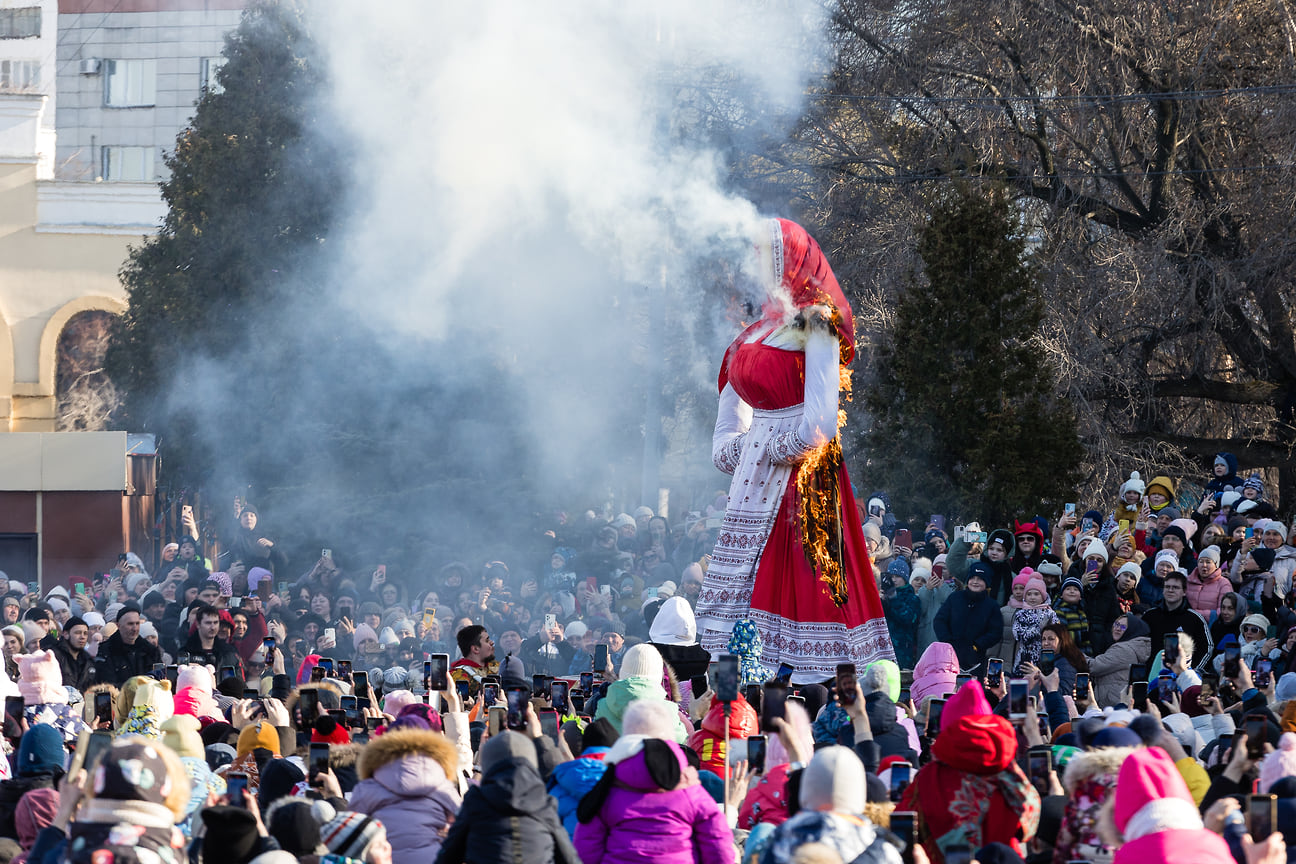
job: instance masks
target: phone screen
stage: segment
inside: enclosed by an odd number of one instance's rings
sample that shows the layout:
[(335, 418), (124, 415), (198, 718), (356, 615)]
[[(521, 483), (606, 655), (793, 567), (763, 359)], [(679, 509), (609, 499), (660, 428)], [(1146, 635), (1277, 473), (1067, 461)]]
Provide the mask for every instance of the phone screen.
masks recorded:
[(993, 688), (1001, 686), (1002, 682), (1003, 660), (1000, 658), (989, 658), (987, 669), (987, 677), (986, 682), (988, 686)]
[(945, 848), (944, 852), (944, 856), (946, 864), (968, 864), (972, 861), (973, 851), (970, 846), (964, 845), (954, 845)]
[(530, 693), (526, 687), (509, 687), (506, 691), (507, 708), (506, 723), (507, 728), (511, 730), (522, 730), (526, 728), (526, 710), (529, 703)]
[(795, 670), (795, 668), (789, 664), (781, 662), (775, 677), (779, 680), (785, 683), (790, 683), (790, 679)]
[(755, 735), (747, 737), (747, 761), (751, 772), (762, 775), (765, 771), (767, 746), (767, 737), (763, 735)]
[(339, 679), (348, 682), (352, 681), (352, 675), (353, 665), (351, 660), (341, 659), (337, 661)]
[(303, 727), (311, 726), (318, 717), (319, 703), (318, 693), (312, 689), (299, 690), (298, 706), (300, 710)]
[(787, 694), (787, 688), (780, 682), (767, 682), (764, 687), (763, 700), (761, 710), (761, 729), (769, 730), (774, 719), (781, 719), (785, 717), (785, 702)]
[(1144, 680), (1137, 680), (1132, 685), (1132, 696), (1134, 704), (1133, 707), (1142, 712), (1147, 710), (1147, 698), (1148, 682)]
[(1223, 673), (1225, 677), (1231, 679), (1237, 677), (1240, 673), (1240, 645), (1236, 642), (1229, 642), (1224, 647), (1224, 653), (1225, 661), (1223, 665)]
[(836, 672), (836, 686), (839, 703), (844, 706), (854, 704), (858, 694), (855, 663), (845, 663), (837, 665)]
[(1028, 759), (1029, 774), (1031, 781), (1042, 798), (1048, 796), (1050, 787), (1049, 773), (1051, 766), (1051, 753), (1047, 750), (1038, 750), (1033, 748), (1029, 752)]
[(1073, 698), (1078, 699), (1083, 699), (1087, 698), (1090, 684), (1090, 678), (1089, 673), (1076, 673), (1075, 686)]
[(932, 699), (929, 704), (928, 713), (925, 729), (928, 738), (934, 738), (939, 734), (945, 699)]
[(352, 695), (343, 695), (341, 698), (341, 706), (345, 714), (347, 721), (347, 728), (353, 728), (359, 719), (360, 715), (357, 696)]
[(580, 674), (579, 685), (581, 690), (587, 694), (591, 693), (593, 686), (593, 672), (582, 672)]
[(223, 681), (227, 679), (237, 677), (237, 669), (233, 666), (221, 666), (219, 672), (220, 678), (219, 680)]
[(608, 647), (605, 643), (595, 646), (594, 659), (594, 672), (601, 674), (608, 668)]
[(113, 742), (113, 736), (111, 732), (101, 730), (91, 733), (87, 743), (83, 766), (87, 769), (92, 769), (95, 761), (100, 755), (111, 747)]
[(1271, 684), (1272, 668), (1272, 660), (1268, 658), (1260, 658), (1256, 664), (1256, 674), (1254, 682), (1255, 686), (1262, 689), (1267, 687)]
[(500, 685), (491, 683), (483, 684), (483, 701), (485, 705), (490, 706), (496, 705), (499, 701), (500, 689)]
[(557, 712), (552, 710), (542, 710), (539, 715), (542, 734), (547, 735), (557, 742), (559, 734), (559, 720)]
[(1009, 710), (1011, 719), (1025, 719), (1028, 710), (1027, 699), (1029, 684), (1025, 679), (1012, 679), (1009, 685)]
[(910, 781), (912, 767), (910, 763), (898, 762), (892, 764), (890, 770), (889, 798), (893, 802), (898, 802)]
[(447, 654), (433, 654), (430, 659), (424, 663), (425, 675), (430, 681), (430, 689), (439, 691), (447, 689), (446, 681), (449, 668), (449, 658)]
[(890, 817), (889, 824), (890, 831), (903, 841), (904, 847), (902, 858), (904, 864), (913, 864), (914, 858), (913, 851), (917, 841), (917, 813), (912, 811), (893, 811)]
[(312, 742), (309, 747), (309, 763), (308, 778), (313, 781), (316, 777), (329, 772), (329, 751), (330, 745), (326, 743)]
[(959, 690), (973, 679), (973, 675), (966, 673), (961, 673), (956, 676), (955, 691)]
[(242, 808), (246, 806), (245, 795), (248, 783), (248, 779), (246, 773), (235, 772), (227, 775), (227, 792), (229, 801), (231, 806)]
[(1276, 820), (1276, 809), (1277, 799), (1275, 795), (1252, 794), (1248, 803), (1248, 832), (1256, 843), (1263, 842), (1273, 833)]
[(1178, 662), (1180, 654), (1180, 645), (1177, 633), (1166, 634), (1164, 639), (1163, 652), (1163, 665), (1167, 667), (1173, 666)]
[(739, 677), (739, 658), (735, 655), (721, 655), (717, 663), (716, 678), (717, 691), (716, 696), (722, 702), (736, 702)]
[(8, 696), (5, 700), (5, 714), (8, 719), (14, 726), (15, 731), (19, 736), (21, 733), (21, 722), (23, 717), (25, 706), (25, 701), (23, 696)]
[(353, 690), (356, 694), (361, 695), (367, 693), (369, 688), (368, 673), (363, 671), (358, 672), (354, 672), (352, 676), (353, 684)]
[(550, 700), (553, 707), (559, 716), (565, 716), (570, 713), (570, 706), (568, 697), (569, 687), (569, 683), (564, 680), (554, 680), (551, 686), (551, 693)]
[(319, 668), (323, 669), (325, 673), (325, 677), (333, 677), (335, 667), (333, 658), (327, 657), (321, 657), (318, 663)]
[(1264, 746), (1266, 741), (1267, 724), (1265, 718), (1261, 715), (1248, 715), (1246, 719), (1247, 749), (1247, 758), (1254, 761), (1261, 759), (1265, 756)]
[(98, 721), (111, 723), (112, 719), (112, 696), (111, 692), (101, 691), (95, 694), (95, 716)]
[(506, 707), (495, 705), (490, 707), (488, 714), (489, 722), (489, 730), (492, 735), (498, 735), (503, 729), (506, 716)]

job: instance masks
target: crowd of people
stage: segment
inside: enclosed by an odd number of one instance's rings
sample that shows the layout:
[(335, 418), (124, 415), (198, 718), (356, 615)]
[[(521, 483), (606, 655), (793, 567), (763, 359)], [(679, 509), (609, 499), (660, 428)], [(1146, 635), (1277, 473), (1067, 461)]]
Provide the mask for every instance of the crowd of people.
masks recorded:
[(481, 862), (738, 862), (1128, 862), (1161, 860), (1279, 864), (1296, 829), (1296, 538), (1279, 519), (1258, 476), (1243, 480), (1231, 455), (1222, 453), (1197, 503), (1181, 513), (1173, 480), (1132, 474), (1109, 507), (1067, 505), (1057, 519), (1032, 518), (1001, 529), (898, 519), (885, 492), (858, 498), (862, 526), (897, 660), (845, 665), (823, 682), (792, 684), (793, 667), (768, 668), (760, 628), (738, 620), (721, 657), (701, 648), (695, 612), (726, 501), (672, 522), (645, 507), (607, 519), (590, 512), (550, 525), (539, 560), (450, 562), (429, 574), (396, 572), (377, 562), (343, 569), (328, 549), (307, 567), (294, 565), (244, 507), (236, 534), (210, 562), (191, 519), (151, 573), (129, 552), (104, 573), (42, 591), (0, 574), (5, 706), (0, 783), (0, 864), (177, 864), (184, 859), (228, 864)]

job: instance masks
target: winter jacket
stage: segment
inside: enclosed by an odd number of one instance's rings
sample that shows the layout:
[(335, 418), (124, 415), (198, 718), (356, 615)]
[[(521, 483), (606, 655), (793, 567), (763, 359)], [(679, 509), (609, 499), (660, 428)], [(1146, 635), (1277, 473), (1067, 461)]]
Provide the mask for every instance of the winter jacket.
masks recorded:
[(787, 788), (789, 765), (783, 764), (768, 769), (749, 790), (739, 810), (738, 827), (747, 831), (757, 824), (777, 825), (788, 819)]
[(922, 603), (912, 587), (905, 585), (882, 597), (882, 603), (897, 663), (903, 668), (911, 668), (917, 659), (918, 629), (922, 613)]
[(943, 604), (956, 592), (956, 585), (950, 581), (943, 581), (934, 589), (930, 589), (923, 585), (916, 591), (920, 604), (921, 610), (918, 631), (918, 647), (921, 651), (934, 642), (940, 641), (936, 635), (935, 620)]
[(60, 778), (56, 774), (40, 773), (0, 781), (0, 837), (18, 840), (15, 815), (18, 804), (27, 792), (39, 789), (55, 789)]
[[(617, 731), (621, 732), (623, 714), (630, 703), (638, 699), (650, 699), (665, 700), (665, 693), (660, 682), (641, 677), (632, 677), (612, 682), (609, 686), (607, 695), (598, 701), (594, 719), (604, 718), (609, 720)], [(682, 723), (677, 718), (675, 726), (674, 740), (681, 745), (687, 741), (687, 732)]]
[(575, 850), (559, 819), (556, 801), (547, 792), (536, 769), (525, 758), (513, 757), (492, 765), (484, 774), (479, 785), (469, 789), (436, 858), (436, 864), (458, 864), (470, 860), (476, 864), (512, 864), (519, 861), (540, 864), (581, 864)]
[(1090, 645), (1093, 653), (1104, 651), (1112, 642), (1111, 627), (1116, 618), (1123, 614), (1117, 595), (1114, 579), (1108, 568), (1103, 570), (1097, 582), (1083, 591), (1083, 600), (1088, 621)]
[(132, 677), (151, 674), (153, 665), (162, 662), (161, 650), (142, 637), (137, 638), (133, 644), (128, 645), (121, 639), (121, 632), (118, 631), (100, 644), (96, 659), (97, 681), (101, 683), (108, 683), (119, 687)]
[(213, 647), (209, 650), (203, 648), (201, 637), (195, 629), (189, 636), (180, 649), (181, 653), (189, 653), (192, 662), (208, 665), (219, 671), (222, 667), (233, 666), (241, 678), (243, 675), (242, 659), (237, 650), (232, 644), (218, 637), (213, 642)]
[(1006, 668), (1011, 669), (1017, 646), (1016, 640), (1013, 634), (1013, 622), (1016, 609), (1010, 605), (1004, 605), (1000, 609), (1003, 621), (1003, 629), (1000, 644), (992, 655), (1005, 661)]
[(1284, 597), (1292, 588), (1293, 576), (1296, 572), (1296, 548), (1284, 544), (1277, 549), (1275, 559), (1270, 571), (1275, 577), (1275, 592)]
[(1165, 635), (1182, 630), (1194, 639), (1194, 651), (1190, 666), (1201, 672), (1212, 652), (1213, 644), (1204, 618), (1198, 613), (1190, 608), (1185, 598), (1174, 611), (1167, 609), (1164, 600), (1154, 608), (1148, 610), (1142, 618), (1150, 630), (1151, 646), (1163, 646)]
[[(726, 758), (725, 745), (725, 720), (724, 703), (714, 700), (711, 705), (699, 729), (689, 737), (688, 746), (698, 754), (702, 768), (723, 776)], [(759, 733), (758, 715), (740, 693), (739, 698), (731, 704), (728, 719), (728, 734), (734, 748), (746, 748), (745, 740), (750, 736)]]
[(83, 693), (96, 682), (95, 675), (94, 660), (85, 649), (80, 650), (79, 656), (74, 656), (67, 639), (59, 638), (51, 649), (57, 659), (62, 675), (63, 684), (74, 688)]
[(1187, 597), (1190, 607), (1204, 616), (1209, 616), (1218, 610), (1223, 596), (1232, 591), (1233, 587), (1222, 568), (1217, 568), (1211, 578), (1204, 580), (1200, 573), (1200, 568), (1195, 569), (1188, 575)]
[(998, 646), (1002, 636), (1002, 619), (999, 606), (989, 592), (973, 592), (965, 589), (954, 593), (942, 606), (935, 620), (936, 635), (940, 641), (949, 643), (954, 647), (963, 669), (969, 671), (983, 665), (992, 650)]
[(946, 692), (954, 692), (957, 676), (960, 672), (960, 664), (954, 648), (947, 643), (938, 641), (928, 645), (914, 668), (911, 686), (911, 696), (915, 704), (921, 707), (927, 698), (933, 697), (941, 698)]
[(1073, 756), (1067, 765), (1063, 780), (1066, 791), (1066, 802), (1062, 823), (1054, 850), (1054, 863), (1059, 864), (1074, 860), (1097, 862), (1110, 861), (1115, 849), (1105, 844), (1098, 833), (1099, 815), (1104, 803), (1113, 796), (1121, 764), (1134, 749), (1125, 747), (1109, 747), (1080, 752)]
[(1012, 628), (1017, 647), (1009, 668), (1015, 670), (1027, 662), (1038, 665), (1042, 648), (1042, 631), (1045, 626), (1059, 620), (1055, 612), (1047, 605), (1037, 609), (1023, 608), (1014, 611)]
[(808, 844), (816, 844), (834, 852), (837, 860), (859, 864), (900, 864), (901, 858), (898, 847), (889, 842), (864, 815), (812, 810), (801, 812), (777, 826), (769, 840), (760, 864), (791, 864), (795, 861), (810, 860), (830, 860), (825, 857), (803, 858), (796, 851)]
[(358, 765), (358, 773), (361, 779), (352, 792), (350, 803), (352, 810), (375, 817), (386, 826), (392, 849), (393, 864), (424, 864), (435, 857), (441, 847), (441, 833), (455, 815), (462, 801), (454, 780), (458, 758), (454, 744), (440, 733), (417, 730), (397, 730), (374, 739), (363, 749)]
[(1098, 707), (1106, 707), (1126, 702), (1128, 698), (1127, 690), (1130, 684), (1129, 673), (1130, 666), (1136, 664), (1148, 664), (1151, 654), (1151, 640), (1149, 636), (1149, 629), (1145, 623), (1134, 618), (1121, 641), (1114, 643), (1104, 652), (1089, 661), (1089, 670)]
[(615, 772), (615, 782), (593, 818), (577, 825), (574, 841), (582, 862), (608, 864), (734, 864), (736, 856), (732, 833), (720, 807), (701, 785), (694, 770), (689, 768), (680, 747), (673, 742), (666, 742), (678, 761), (680, 780), (672, 789), (660, 788), (652, 778), (643, 748), (632, 752), (645, 741), (637, 735), (620, 738), (606, 759), (628, 752), (633, 754), (617, 761), (610, 769)]
[(908, 731), (897, 722), (896, 705), (885, 692), (876, 691), (865, 696), (865, 711), (870, 723), (874, 742), (880, 747), (880, 758), (891, 756), (900, 756), (912, 763), (917, 763), (919, 755), (910, 749)]
[(578, 758), (558, 764), (554, 769), (547, 784), (547, 791), (556, 799), (559, 817), (569, 836), (574, 836), (577, 823), (576, 809), (580, 801), (595, 785), (603, 775), (607, 767), (603, 761), (609, 747), (591, 747), (584, 750)]

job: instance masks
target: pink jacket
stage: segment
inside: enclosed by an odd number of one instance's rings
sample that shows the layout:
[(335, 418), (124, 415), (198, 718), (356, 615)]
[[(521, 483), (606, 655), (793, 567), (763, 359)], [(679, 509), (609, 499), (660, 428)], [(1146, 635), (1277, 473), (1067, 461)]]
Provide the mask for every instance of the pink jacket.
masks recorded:
[(1206, 616), (1218, 610), (1223, 596), (1235, 589), (1222, 568), (1217, 568), (1214, 578), (1203, 582), (1196, 567), (1189, 576), (1187, 582), (1187, 597), (1190, 607)]
[(1180, 829), (1156, 832), (1124, 843), (1117, 849), (1111, 864), (1144, 864), (1148, 862), (1164, 862), (1173, 861), (1177, 864), (1232, 864), (1233, 858), (1225, 841), (1218, 835), (1205, 829)]
[(674, 789), (659, 789), (649, 775), (642, 750), (615, 765), (616, 783), (597, 816), (587, 823), (578, 823), (573, 843), (582, 861), (606, 864), (734, 864), (737, 858), (732, 835), (721, 808), (702, 787), (677, 744), (669, 742), (680, 763), (681, 781)]

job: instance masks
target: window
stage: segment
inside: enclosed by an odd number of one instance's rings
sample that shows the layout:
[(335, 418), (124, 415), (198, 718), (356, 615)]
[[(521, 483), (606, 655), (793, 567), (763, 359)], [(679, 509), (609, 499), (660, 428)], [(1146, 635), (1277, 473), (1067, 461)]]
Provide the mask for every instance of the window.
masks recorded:
[(105, 60), (105, 104), (112, 107), (137, 107), (154, 105), (156, 98), (156, 60)]
[(225, 63), (227, 58), (221, 56), (201, 58), (200, 89), (205, 91), (209, 90), (215, 93), (223, 92), (223, 88), (217, 80), (217, 72)]
[(41, 7), (24, 7), (22, 8), (0, 9), (0, 39), (25, 38), (39, 37), (41, 30)]
[(104, 181), (145, 182), (154, 180), (154, 150), (150, 147), (122, 146), (103, 146), (101, 150), (101, 176)]
[(35, 90), (39, 88), (40, 80), (40, 65), (38, 61), (16, 60), (0, 60), (0, 91), (6, 91), (10, 92)]

